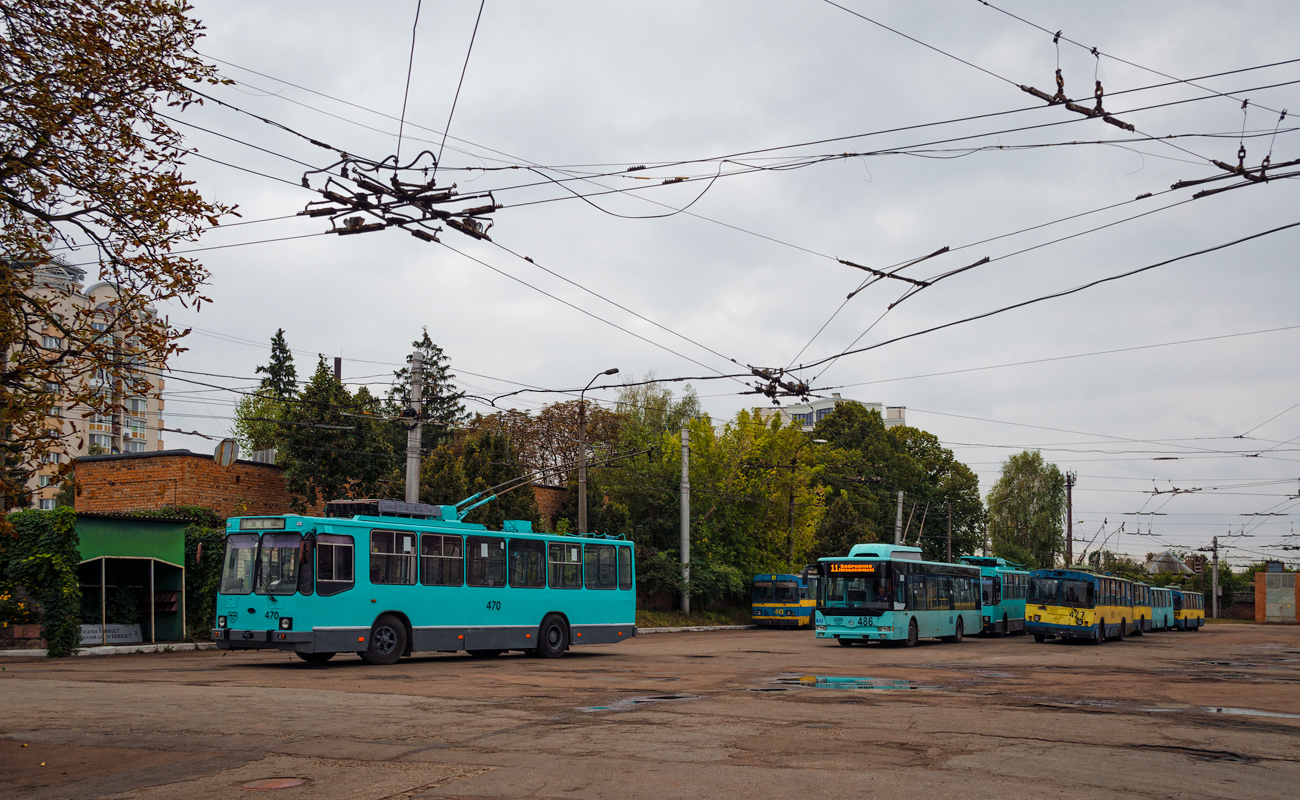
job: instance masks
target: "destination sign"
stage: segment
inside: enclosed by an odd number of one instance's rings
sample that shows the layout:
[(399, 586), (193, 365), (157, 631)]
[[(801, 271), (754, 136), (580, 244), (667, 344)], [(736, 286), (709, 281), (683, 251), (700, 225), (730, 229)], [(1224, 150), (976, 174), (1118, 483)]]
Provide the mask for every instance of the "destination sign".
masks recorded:
[(833, 563), (831, 566), (831, 573), (871, 573), (875, 572), (875, 565), (870, 563)]
[(276, 518), (250, 519), (246, 518), (240, 520), (240, 530), (285, 530), (285, 522), (284, 518)]

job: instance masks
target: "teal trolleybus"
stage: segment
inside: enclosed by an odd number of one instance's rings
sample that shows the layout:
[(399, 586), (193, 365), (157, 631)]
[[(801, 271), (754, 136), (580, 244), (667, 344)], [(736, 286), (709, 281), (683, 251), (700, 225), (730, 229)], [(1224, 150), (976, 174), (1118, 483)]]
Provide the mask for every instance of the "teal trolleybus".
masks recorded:
[(271, 649), (293, 652), (307, 662), (325, 662), (338, 653), (354, 652), (370, 664), (390, 664), (417, 651), (466, 652), (475, 657), (493, 657), (509, 649), (557, 659), (572, 645), (615, 643), (636, 636), (633, 544), (618, 537), (538, 534), (527, 521), (507, 521), (500, 532), (462, 520), (468, 509), (384, 500), (328, 502), (325, 517), (286, 515), (229, 519), (213, 639), (222, 650)]
[(885, 544), (854, 544), (847, 557), (820, 559), (815, 637), (836, 640), (845, 647), (856, 642), (891, 641), (914, 647), (919, 638), (937, 637), (950, 642), (961, 642), (965, 632), (981, 630), (980, 569), (966, 565), (923, 561), (920, 548)]
[(1151, 587), (1150, 590), (1152, 615), (1151, 620), (1151, 630), (1158, 631), (1168, 631), (1174, 627), (1173, 593), (1171, 589), (1159, 587)]
[(807, 565), (800, 575), (766, 573), (755, 576), (752, 589), (752, 622), (759, 627), (811, 627), (814, 621), (813, 609), (816, 603), (818, 575), (816, 565)]
[(1025, 610), (1029, 576), (1029, 572), (1012, 563), (998, 557), (961, 556), (959, 562), (979, 568), (981, 575), (982, 633), (995, 636), (1025, 632)]

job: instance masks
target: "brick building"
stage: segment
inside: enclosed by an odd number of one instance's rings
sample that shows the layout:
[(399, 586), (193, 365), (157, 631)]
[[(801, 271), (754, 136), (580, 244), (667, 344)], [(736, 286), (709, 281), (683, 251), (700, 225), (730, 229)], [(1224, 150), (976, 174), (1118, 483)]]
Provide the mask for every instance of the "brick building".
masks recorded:
[(76, 473), (78, 487), (76, 505), (78, 512), (99, 513), (154, 509), (177, 505), (195, 505), (211, 508), (221, 517), (290, 513), (290, 498), (285, 488), (284, 468), (276, 465), (241, 460), (228, 467), (220, 467), (211, 455), (181, 450), (167, 450), (153, 453), (86, 456), (78, 459)]

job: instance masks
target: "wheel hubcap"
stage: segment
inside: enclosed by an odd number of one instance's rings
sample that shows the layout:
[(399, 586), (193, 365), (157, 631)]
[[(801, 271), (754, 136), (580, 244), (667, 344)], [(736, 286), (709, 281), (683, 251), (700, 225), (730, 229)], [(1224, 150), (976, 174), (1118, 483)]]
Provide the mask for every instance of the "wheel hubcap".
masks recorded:
[(396, 636), (394, 631), (388, 627), (382, 627), (375, 630), (372, 636), (372, 643), (376, 651), (385, 654), (392, 652), (395, 647), (396, 641)]

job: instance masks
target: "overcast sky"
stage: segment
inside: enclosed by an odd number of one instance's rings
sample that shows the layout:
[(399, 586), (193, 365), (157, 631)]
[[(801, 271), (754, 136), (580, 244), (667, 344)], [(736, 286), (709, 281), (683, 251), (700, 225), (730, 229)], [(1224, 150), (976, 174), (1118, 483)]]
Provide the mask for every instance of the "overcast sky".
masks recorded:
[[(1293, 2), (994, 3), (1049, 33), (974, 0), (719, 2), (486, 2), (469, 55), (479, 3), (425, 2), (419, 12), (401, 155), (443, 151), (437, 184), (497, 201), (491, 244), (444, 227), (437, 245), (393, 229), (340, 238), (323, 218), (292, 217), (319, 196), (300, 186), (305, 163), (325, 168), (343, 151), (376, 160), (395, 154), (417, 3), (195, 2), (208, 31), (199, 49), (237, 84), (211, 89), (213, 96), (331, 146), (332, 151), (215, 102), (181, 114), (194, 149), (187, 173), (209, 199), (238, 204), (243, 218), (203, 238), (201, 258), (213, 276), (202, 311), (164, 308), (176, 325), (195, 328), (167, 383), (165, 426), (226, 436), (235, 395), (180, 380), (247, 388), (276, 328), (283, 328), (305, 378), (319, 355), (341, 358), (350, 384), (387, 381), (426, 325), (468, 393), (488, 399), (524, 386), (574, 390), (610, 366), (623, 378), (711, 376), (821, 362), (848, 349), (881, 346), (796, 372), (816, 393), (907, 407), (907, 423), (934, 433), (991, 486), (1005, 457), (1030, 447), (1077, 476), (1074, 535), (1131, 554), (1206, 546), (1217, 534), (1234, 564), (1282, 555), (1300, 508), (1300, 393), (1296, 378), (1299, 227), (1277, 232), (1079, 292), (889, 344), (894, 339), (1300, 222), (1295, 180), (1278, 180), (1192, 200), (1193, 192), (1243, 183), (1235, 178), (1171, 191), (1172, 183), (1227, 175), (1209, 159), (1255, 167), (1299, 159), (1300, 63), (1258, 68), (1299, 57), (1300, 6)], [(715, 422), (767, 401), (734, 378), (691, 381)], [(1053, 93), (1058, 62), (1068, 97), (1092, 108), (1094, 80), (1104, 84), (1104, 108), (1136, 133), (1034, 99), (1019, 84)], [(889, 278), (845, 299), (871, 275), (837, 261), (888, 269), (946, 247), (951, 250), (899, 273), (922, 283), (987, 258), (990, 262), (924, 287)], [(532, 410), (566, 396), (523, 393), (501, 404)], [(167, 432), (166, 445), (208, 452), (214, 442)], [(610, 379), (588, 394), (606, 402), (618, 394)]]

